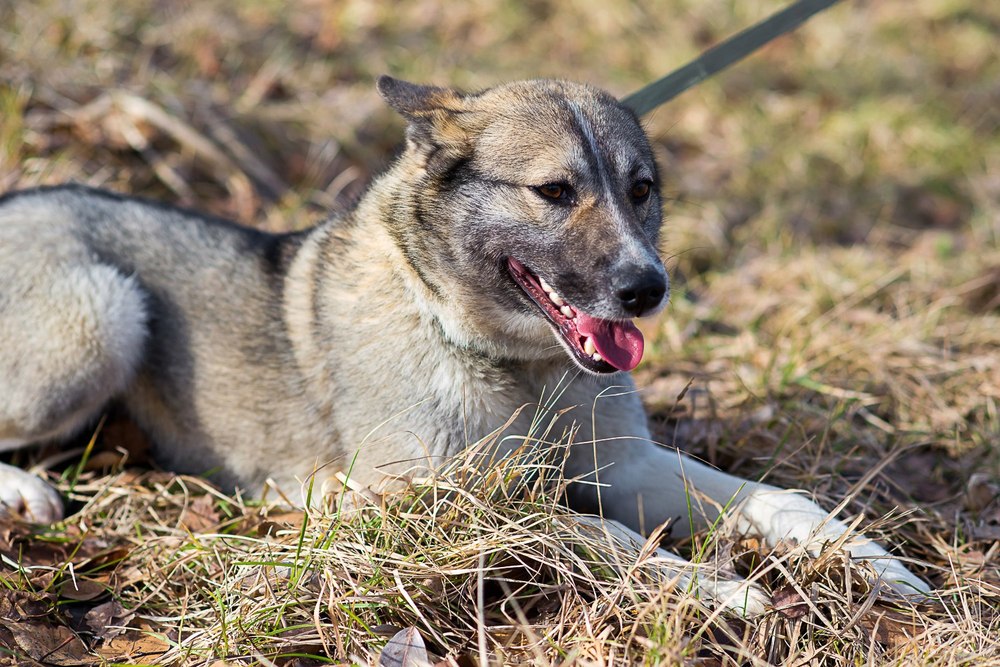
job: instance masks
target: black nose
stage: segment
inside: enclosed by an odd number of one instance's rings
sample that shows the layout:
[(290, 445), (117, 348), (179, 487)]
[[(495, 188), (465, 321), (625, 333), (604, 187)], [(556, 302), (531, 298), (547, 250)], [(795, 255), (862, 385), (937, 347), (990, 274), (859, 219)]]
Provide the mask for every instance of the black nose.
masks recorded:
[(619, 283), (616, 294), (623, 309), (632, 316), (641, 316), (655, 309), (661, 302), (667, 290), (667, 282), (666, 275), (661, 271), (650, 267), (639, 271), (629, 272), (628, 277)]

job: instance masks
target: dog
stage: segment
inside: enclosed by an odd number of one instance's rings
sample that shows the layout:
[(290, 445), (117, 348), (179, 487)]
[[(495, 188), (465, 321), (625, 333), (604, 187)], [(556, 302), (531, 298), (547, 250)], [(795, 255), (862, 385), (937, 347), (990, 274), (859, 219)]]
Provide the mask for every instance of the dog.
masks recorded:
[[(563, 386), (549, 408), (575, 419), (575, 438), (566, 459), (567, 502), (582, 513), (600, 513), (609, 534), (620, 544), (642, 544), (638, 529), (674, 520), (675, 537), (711, 524), (729, 506), (741, 527), (774, 542), (794, 539), (812, 549), (842, 537), (852, 557), (869, 561), (877, 575), (901, 592), (926, 593), (929, 586), (878, 545), (857, 535), (803, 495), (731, 476), (652, 442), (641, 403), (629, 374), (643, 356), (643, 338), (632, 319), (656, 313), (667, 301), (669, 279), (656, 250), (663, 215), (659, 172), (647, 137), (634, 113), (601, 89), (550, 79), (511, 83), (470, 94), (383, 77), (376, 84), (382, 97), (407, 120), (406, 149), (350, 210), (304, 232), (274, 235), (160, 204), (69, 184), (10, 193), (0, 199), (0, 449), (65, 439), (91, 424), (110, 402), (121, 404), (152, 440), (158, 461), (176, 472), (212, 473), (219, 485), (259, 494), (267, 484), (294, 489), (312, 475), (345, 474), (365, 486), (424, 461), (429, 469), (507, 423), (509, 433), (528, 433), (531, 416), (519, 407), (536, 403), (545, 390)], [(0, 469), (0, 500), (8, 510), (45, 522), (59, 519), (62, 501), (49, 486), (26, 472), (4, 464)], [(752, 583), (703, 576), (674, 554), (659, 550), (662, 560), (707, 598), (748, 614), (765, 610), (768, 600)], [(713, 500), (688, 522), (692, 494)], [(579, 376), (565, 386), (568, 369)]]

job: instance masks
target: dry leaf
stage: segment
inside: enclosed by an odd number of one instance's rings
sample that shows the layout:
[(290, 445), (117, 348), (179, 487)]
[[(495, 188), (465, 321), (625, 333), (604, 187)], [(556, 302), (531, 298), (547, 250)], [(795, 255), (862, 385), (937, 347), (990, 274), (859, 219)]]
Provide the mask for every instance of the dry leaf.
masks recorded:
[(111, 600), (89, 610), (83, 618), (84, 626), (93, 633), (97, 639), (110, 640), (126, 632), (125, 626), (134, 618), (135, 614), (125, 610), (117, 600)]
[(430, 662), (424, 642), (417, 629), (412, 626), (395, 634), (384, 647), (380, 655), (378, 664), (382, 667), (431, 667), (433, 663)]
[(267, 513), (266, 517), (262, 518), (257, 528), (257, 534), (263, 536), (276, 534), (278, 531), (301, 528), (305, 515), (303, 511), (272, 511)]
[(88, 472), (93, 471), (110, 471), (125, 464), (125, 456), (117, 451), (103, 450), (95, 453), (87, 459), (86, 464), (83, 469)]
[(808, 614), (809, 610), (809, 606), (795, 588), (791, 586), (784, 586), (774, 591), (772, 595), (773, 605), (775, 610), (787, 618), (796, 619), (801, 618)]
[[(134, 661), (139, 658), (147, 658), (164, 654), (170, 647), (168, 643), (154, 634), (154, 628), (144, 623), (140, 629), (128, 629), (125, 633), (106, 642), (95, 650), (101, 657), (108, 661), (115, 662)], [(144, 663), (150, 660), (143, 660)]]
[(93, 665), (99, 662), (98, 658), (90, 653), (82, 640), (68, 627), (41, 622), (14, 622), (5, 620), (1, 621), (12, 634), (17, 645), (32, 659), (52, 665), (65, 666)]
[(182, 527), (193, 533), (207, 532), (217, 528), (220, 521), (220, 516), (215, 506), (215, 500), (213, 496), (207, 494), (198, 497), (186, 508), (180, 520)]
[(87, 560), (80, 564), (77, 568), (89, 571), (117, 563), (125, 559), (131, 552), (133, 548), (126, 546), (117, 546), (95, 554)]
[(55, 601), (53, 596), (45, 594), (37, 594), (25, 591), (13, 590), (0, 586), (0, 622), (7, 621), (20, 621), (43, 618), (51, 613)]
[(871, 610), (863, 615), (860, 621), (861, 626), (873, 634), (876, 641), (891, 648), (896, 648), (909, 644), (919, 631), (915, 623), (916, 619), (915, 615), (908, 615), (900, 611), (876, 604)]
[(965, 508), (973, 512), (980, 512), (987, 508), (1000, 497), (1000, 485), (988, 474), (978, 472), (971, 475), (968, 481), (964, 501)]
[(74, 577), (65, 579), (59, 586), (59, 596), (66, 599), (78, 601), (89, 601), (105, 595), (108, 591), (107, 585), (93, 579), (82, 577), (78, 575)]
[(136, 583), (144, 580), (147, 576), (144, 572), (134, 565), (129, 564), (115, 569), (111, 574), (109, 578), (109, 583), (116, 594), (119, 594), (123, 589)]

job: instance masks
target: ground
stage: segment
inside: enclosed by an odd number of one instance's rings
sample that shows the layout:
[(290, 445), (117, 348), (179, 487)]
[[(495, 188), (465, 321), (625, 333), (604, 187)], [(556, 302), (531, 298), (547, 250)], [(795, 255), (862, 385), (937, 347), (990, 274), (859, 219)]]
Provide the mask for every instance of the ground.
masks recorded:
[[(66, 461), (47, 451), (14, 454), (18, 462), (40, 463), (72, 502), (69, 519), (52, 527), (0, 524), (0, 663), (314, 664), (373, 661), (396, 631), (414, 626), (434, 658), (461, 665), (489, 662), (684, 664), (999, 664), (1000, 647), (1000, 6), (970, 0), (856, 1), (837, 7), (647, 117), (669, 196), (663, 248), (675, 284), (670, 307), (644, 326), (650, 350), (637, 375), (658, 436), (744, 476), (808, 490), (829, 509), (848, 498), (842, 514), (891, 546), (939, 591), (936, 599), (914, 606), (879, 597), (832, 546), (816, 561), (783, 544), (774, 552), (724, 525), (678, 549), (757, 578), (773, 593), (779, 609), (755, 620), (723, 615), (661, 581), (646, 563), (618, 563), (599, 536), (570, 537), (561, 527), (571, 518), (555, 505), (559, 480), (525, 481), (523, 493), (499, 498), (497, 481), (522, 478), (514, 464), (465, 494), (445, 494), (448, 476), (398, 495), (376, 497), (356, 515), (310, 514), (225, 497), (203, 482), (149, 469), (135, 433), (113, 416)], [(350, 202), (391, 158), (403, 129), (373, 91), (378, 73), (472, 89), (512, 78), (551, 76), (585, 80), (626, 95), (782, 5), (772, 0), (508, 2), (282, 2), (38, 0), (0, 4), (0, 191), (72, 180), (195, 207), (271, 230), (302, 228)]]

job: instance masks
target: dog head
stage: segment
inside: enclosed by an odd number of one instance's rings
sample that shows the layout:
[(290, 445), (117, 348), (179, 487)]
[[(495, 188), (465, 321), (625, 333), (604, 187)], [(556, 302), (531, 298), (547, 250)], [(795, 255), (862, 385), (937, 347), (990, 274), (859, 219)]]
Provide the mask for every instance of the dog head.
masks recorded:
[(595, 374), (633, 369), (642, 356), (643, 339), (631, 319), (656, 312), (666, 301), (668, 277), (655, 249), (662, 219), (658, 174), (649, 143), (634, 113), (603, 91), (576, 83), (544, 80), (511, 83), (468, 95), (451, 89), (416, 85), (382, 76), (377, 85), (382, 96), (408, 120), (407, 148), (397, 168), (404, 170), (406, 190), (395, 195), (389, 227), (419, 277), (456, 317), (452, 333), (466, 344), (478, 345), (489, 352), (538, 359), (556, 354), (549, 331), (580, 367)]

